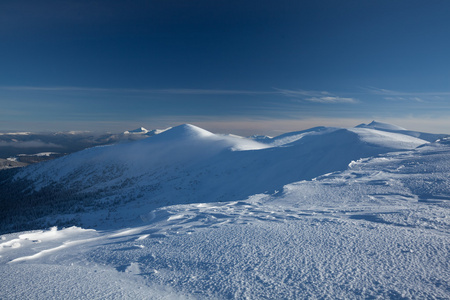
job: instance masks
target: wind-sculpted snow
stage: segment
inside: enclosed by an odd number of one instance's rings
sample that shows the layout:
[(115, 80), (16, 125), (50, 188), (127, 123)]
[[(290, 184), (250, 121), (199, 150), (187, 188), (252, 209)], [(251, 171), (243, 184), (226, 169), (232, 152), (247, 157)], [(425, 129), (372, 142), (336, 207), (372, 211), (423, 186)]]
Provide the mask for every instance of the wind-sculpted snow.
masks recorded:
[[(0, 244), (0, 269), (3, 275), (0, 285), (0, 299), (141, 299), (194, 299), (176, 292), (169, 288), (147, 283), (143, 280), (118, 272), (110, 266), (100, 265), (88, 261), (78, 260), (75, 264), (72, 260), (78, 255), (82, 257), (100, 242), (105, 240), (105, 236), (93, 230), (87, 230), (76, 227), (72, 227), (60, 230), (55, 227), (47, 231), (39, 231), (29, 232), (17, 235), (8, 240), (4, 235)], [(17, 257), (4, 264), (4, 256), (9, 257)]]
[(257, 194), (242, 199), (163, 206), (147, 212), (140, 211), (142, 225), (114, 230), (98, 231), (73, 227), (3, 235), (0, 244), (0, 270), (6, 275), (0, 282), (0, 298), (20, 298), (33, 294), (37, 300), (65, 295), (69, 298), (149, 298), (180, 297), (208, 299), (450, 299), (450, 143), (447, 138), (435, 143), (427, 144), (414, 150), (386, 154), (352, 161), (346, 170), (322, 175), (313, 179), (291, 183), (273, 194)]

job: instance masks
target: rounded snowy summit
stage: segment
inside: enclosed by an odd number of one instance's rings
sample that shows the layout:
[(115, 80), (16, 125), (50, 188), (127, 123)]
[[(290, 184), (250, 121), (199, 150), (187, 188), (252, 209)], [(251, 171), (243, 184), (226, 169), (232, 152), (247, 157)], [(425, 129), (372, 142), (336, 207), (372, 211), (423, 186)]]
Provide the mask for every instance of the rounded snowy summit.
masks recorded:
[(216, 136), (214, 134), (206, 130), (196, 126), (189, 124), (183, 124), (178, 126), (177, 126), (170, 129), (158, 135), (159, 140), (160, 139), (165, 139), (170, 140), (174, 139), (201, 138)]

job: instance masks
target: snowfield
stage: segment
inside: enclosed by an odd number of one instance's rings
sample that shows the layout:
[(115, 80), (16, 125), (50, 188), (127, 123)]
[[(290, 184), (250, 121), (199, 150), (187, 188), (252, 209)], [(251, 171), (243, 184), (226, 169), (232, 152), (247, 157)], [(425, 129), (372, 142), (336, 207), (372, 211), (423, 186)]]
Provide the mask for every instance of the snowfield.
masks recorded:
[[(24, 168), (15, 178), (33, 181), (33, 189), (38, 190), (57, 181), (76, 189), (95, 191), (116, 187), (111, 193), (128, 201), (118, 202), (115, 210), (91, 209), (75, 214), (82, 225), (3, 234), (0, 241), (0, 299), (318, 299), (450, 299), (450, 139), (443, 136), (432, 142), (417, 137), (424, 133), (415, 133), (392, 125), (373, 122), (371, 126), (366, 125), (348, 129), (320, 127), (255, 141), (233, 136), (216, 135), (191, 125), (183, 125), (146, 139), (131, 143), (85, 150), (56, 160)], [(108, 201), (113, 196), (99, 193), (95, 201)], [(158, 189), (149, 189), (158, 182)]]

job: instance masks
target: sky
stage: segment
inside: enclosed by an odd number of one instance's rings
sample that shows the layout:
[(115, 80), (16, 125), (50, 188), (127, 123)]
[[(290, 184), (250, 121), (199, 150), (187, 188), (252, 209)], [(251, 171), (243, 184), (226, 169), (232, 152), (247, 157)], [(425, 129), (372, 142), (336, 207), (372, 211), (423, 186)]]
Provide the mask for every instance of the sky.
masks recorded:
[(136, 0), (132, 1), (58, 0), (2, 0), (0, 4), (0, 131), (49, 131), (84, 130), (117, 132), (143, 126), (149, 129), (169, 127), (184, 123), (194, 124), (214, 132), (242, 134), (276, 134), (320, 125), (350, 127), (374, 120), (391, 123), (414, 130), (443, 133), (450, 133), (450, 1), (380, 0), (249, 1), (221, 0)]

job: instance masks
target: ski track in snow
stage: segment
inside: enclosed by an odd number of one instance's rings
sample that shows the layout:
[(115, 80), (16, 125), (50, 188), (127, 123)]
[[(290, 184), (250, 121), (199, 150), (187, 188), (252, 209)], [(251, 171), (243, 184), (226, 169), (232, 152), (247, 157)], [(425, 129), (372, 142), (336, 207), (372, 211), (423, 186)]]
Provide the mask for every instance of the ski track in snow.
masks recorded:
[(410, 151), (392, 153), (351, 162), (347, 170), (326, 174), (310, 180), (295, 182), (272, 194), (256, 194), (246, 199), (232, 201), (183, 204), (159, 207), (149, 212), (141, 211), (139, 216), (144, 225), (116, 230), (95, 230), (76, 227), (7, 234), (0, 238), (0, 269), (4, 275), (0, 285), (0, 299), (45, 299), (49, 298), (112, 299), (318, 299), (450, 299), (450, 146), (447, 140)]

